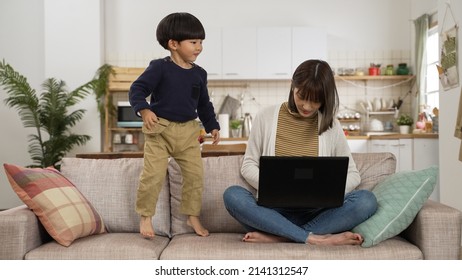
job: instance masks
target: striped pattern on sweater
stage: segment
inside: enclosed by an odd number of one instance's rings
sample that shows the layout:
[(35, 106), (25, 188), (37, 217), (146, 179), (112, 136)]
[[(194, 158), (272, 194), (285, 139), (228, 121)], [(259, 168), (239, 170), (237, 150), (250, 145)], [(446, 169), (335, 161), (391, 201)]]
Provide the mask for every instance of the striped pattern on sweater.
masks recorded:
[(318, 114), (314, 114), (313, 116), (308, 118), (302, 117), (298, 114), (289, 110), (287, 101), (281, 105), (277, 124), (275, 152), (275, 156), (318, 156)]

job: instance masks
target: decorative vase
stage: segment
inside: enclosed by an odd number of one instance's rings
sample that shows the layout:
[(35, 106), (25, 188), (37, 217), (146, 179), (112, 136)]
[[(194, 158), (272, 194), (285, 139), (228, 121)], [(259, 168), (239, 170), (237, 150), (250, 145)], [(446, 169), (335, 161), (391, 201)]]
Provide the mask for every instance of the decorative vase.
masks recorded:
[(242, 132), (242, 128), (238, 128), (236, 129), (232, 128), (231, 131), (231, 137), (235, 138), (239, 138), (242, 137), (241, 132)]
[(400, 125), (399, 128), (401, 134), (409, 134), (410, 132), (410, 126), (408, 125)]

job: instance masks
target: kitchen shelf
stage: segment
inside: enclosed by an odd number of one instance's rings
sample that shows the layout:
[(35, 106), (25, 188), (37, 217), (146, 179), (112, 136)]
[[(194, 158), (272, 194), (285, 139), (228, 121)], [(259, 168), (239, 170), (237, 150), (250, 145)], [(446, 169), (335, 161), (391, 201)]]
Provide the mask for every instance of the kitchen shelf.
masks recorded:
[(339, 118), (338, 120), (341, 122), (347, 122), (349, 123), (360, 122), (360, 118), (353, 118), (345, 119)]
[(358, 81), (379, 80), (391, 80), (404, 81), (413, 79), (416, 76), (412, 75), (379, 75), (371, 76), (367, 75), (359, 76), (344, 76), (336, 75), (335, 78), (337, 80)]
[[(397, 85), (409, 84), (409, 92), (415, 84), (411, 82), (415, 80), (415, 75), (379, 75), (371, 76), (367, 75), (359, 76), (342, 76), (336, 75), (335, 77), (336, 81), (343, 81), (351, 84), (355, 86), (363, 88), (365, 90), (364, 94), (367, 101), (368, 97), (368, 90), (373, 89), (375, 90), (385, 88), (399, 86)], [(393, 110), (379, 111), (366, 111), (365, 114), (364, 122), (362, 122), (362, 131), (368, 132), (372, 115), (382, 120), (392, 121), (389, 117), (393, 116), (397, 117), (398, 109)], [(372, 82), (377, 81), (381, 81), (388, 82), (386, 86), (380, 87), (371, 87), (367, 85), (370, 80)], [(361, 82), (364, 85), (360, 85)]]
[(116, 118), (117, 116), (110, 113), (110, 104), (114, 102), (112, 96), (117, 93), (122, 93), (127, 94), (132, 83), (141, 75), (145, 68), (121, 67), (113, 67), (113, 72), (110, 76), (106, 90), (105, 103), (105, 116), (106, 116), (104, 124), (104, 139), (103, 152), (115, 152), (117, 146), (122, 146), (118, 143), (113, 143), (113, 138), (114, 134), (118, 133), (122, 135), (127, 134), (133, 134), (133, 137), (139, 141), (138, 144), (128, 144), (134, 147), (138, 146), (138, 150), (142, 148), (143, 136), (141, 132), (141, 128), (134, 128), (116, 127)]
[(369, 111), (365, 114), (372, 115), (387, 115), (396, 114), (394, 113), (398, 110), (394, 109), (396, 110), (384, 111)]

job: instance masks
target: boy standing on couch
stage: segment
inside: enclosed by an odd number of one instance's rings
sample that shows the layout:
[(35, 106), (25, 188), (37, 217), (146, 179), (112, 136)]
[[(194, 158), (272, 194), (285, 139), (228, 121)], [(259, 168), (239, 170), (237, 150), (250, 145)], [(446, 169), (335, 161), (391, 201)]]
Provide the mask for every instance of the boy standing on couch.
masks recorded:
[[(143, 120), (143, 126), (142, 130), (145, 136), (144, 157), (144, 165), (137, 192), (136, 211), (141, 215), (140, 226), (140, 234), (146, 238), (153, 238), (155, 234), (152, 223), (152, 217), (155, 213), (156, 204), (167, 172), (168, 158), (173, 157), (181, 168), (183, 179), (182, 199), (180, 211), (188, 216), (187, 222), (199, 236), (208, 236), (209, 232), (202, 225), (199, 219), (201, 208), (203, 184), (203, 170), (199, 139), (200, 128), (195, 118), (199, 117), (206, 131), (212, 135), (214, 144), (218, 143), (220, 139), (219, 133), (220, 127), (217, 121), (213, 105), (210, 101), (207, 88), (207, 74), (205, 70), (193, 63), (202, 51), (202, 42), (205, 38), (205, 32), (200, 20), (188, 13), (174, 13), (165, 17), (159, 24), (156, 32), (157, 40), (161, 46), (170, 51), (170, 56), (160, 59), (152, 60), (150, 64), (130, 88), (129, 97), (130, 103), (137, 115), (141, 116)], [(150, 104), (145, 100), (150, 96)]]

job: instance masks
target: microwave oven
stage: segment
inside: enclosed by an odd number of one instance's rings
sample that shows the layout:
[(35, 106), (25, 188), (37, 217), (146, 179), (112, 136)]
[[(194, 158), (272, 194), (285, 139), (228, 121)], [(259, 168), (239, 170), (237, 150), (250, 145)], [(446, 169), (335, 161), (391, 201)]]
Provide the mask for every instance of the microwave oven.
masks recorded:
[(137, 116), (134, 111), (129, 102), (127, 101), (119, 101), (117, 104), (117, 126), (119, 127), (136, 128), (141, 128), (143, 124), (141, 117)]

